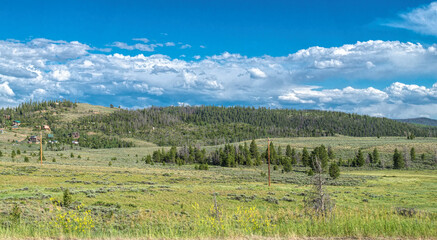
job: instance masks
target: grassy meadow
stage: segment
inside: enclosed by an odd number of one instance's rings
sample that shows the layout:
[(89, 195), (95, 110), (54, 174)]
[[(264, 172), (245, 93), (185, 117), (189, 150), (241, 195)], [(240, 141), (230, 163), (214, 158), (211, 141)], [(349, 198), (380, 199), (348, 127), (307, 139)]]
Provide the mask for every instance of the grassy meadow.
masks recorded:
[[(280, 168), (272, 171), (272, 186), (267, 185), (267, 166), (226, 168), (211, 165), (208, 171), (194, 169), (194, 165), (146, 164), (140, 159), (161, 147), (137, 140), (135, 148), (85, 150), (77, 147), (63, 151), (44, 151), (45, 161), (43, 165), (39, 165), (38, 145), (18, 144), (13, 141), (27, 134), (26, 128), (2, 133), (0, 147), (3, 154), (0, 160), (0, 238), (54, 237), (93, 238), (199, 238), (264, 236), (273, 237), (343, 237), (437, 238), (437, 173), (434, 155), (437, 148), (437, 138), (417, 138), (411, 141), (401, 137), (359, 138), (340, 136), (334, 137), (273, 139), (275, 146), (281, 146), (283, 151), (288, 143), (299, 152), (305, 147), (311, 149), (322, 144), (332, 147), (338, 160), (352, 158), (360, 147), (366, 155), (376, 147), (387, 169), (365, 167), (359, 168), (341, 167), (341, 176), (335, 180), (326, 176), (326, 191), (336, 205), (327, 216), (316, 215), (304, 207), (304, 199), (311, 193), (313, 179), (305, 173), (307, 169), (298, 165), (289, 173), (283, 173)], [(415, 147), (418, 158), (407, 170), (391, 170), (391, 157), (395, 147), (402, 151)], [(67, 206), (62, 206), (65, 188), (71, 192), (71, 203)], [(260, 151), (264, 151), (267, 143), (264, 138), (256, 141)], [(20, 150), (21, 154), (11, 158), (11, 150)], [(206, 149), (210, 152), (221, 146), (211, 146)], [(425, 160), (418, 159), (421, 153), (425, 154)], [(25, 157), (29, 158), (30, 162), (24, 162)]]

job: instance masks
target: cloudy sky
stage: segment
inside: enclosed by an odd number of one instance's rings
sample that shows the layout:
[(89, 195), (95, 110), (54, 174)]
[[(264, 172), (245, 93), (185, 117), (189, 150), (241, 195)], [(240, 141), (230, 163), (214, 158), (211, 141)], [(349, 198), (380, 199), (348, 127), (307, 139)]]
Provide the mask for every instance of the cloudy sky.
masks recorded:
[(267, 1), (245, 0), (196, 1), (192, 0), (132, 1), (23, 1), (3, 1), (0, 10), (0, 107), (14, 106), (24, 101), (62, 98), (107, 106), (111, 104), (128, 108), (141, 108), (150, 106), (189, 105), (227, 105), (262, 106), (276, 108), (318, 109), (351, 112), (393, 118), (428, 117), (437, 119), (437, 2), (416, 0), (350, 0)]

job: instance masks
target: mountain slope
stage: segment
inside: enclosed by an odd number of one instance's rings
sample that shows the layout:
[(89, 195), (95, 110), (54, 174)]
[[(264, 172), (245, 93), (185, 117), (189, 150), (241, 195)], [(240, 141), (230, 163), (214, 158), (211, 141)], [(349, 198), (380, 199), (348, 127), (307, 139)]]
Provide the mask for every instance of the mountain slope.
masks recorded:
[(397, 121), (407, 123), (418, 124), (430, 126), (437, 126), (437, 120), (432, 119), (428, 118), (412, 118), (408, 119), (394, 119)]
[(143, 139), (161, 145), (213, 145), (265, 137), (304, 137), (331, 136), (338, 134), (352, 136), (404, 136), (408, 133), (412, 133), (416, 136), (437, 136), (437, 127), (427, 127), (404, 123), (385, 118), (378, 118), (362, 115), (337, 112), (310, 110), (276, 109), (245, 107), (227, 107), (201, 106), (199, 107), (155, 107), (138, 110), (119, 110), (109, 114), (101, 115), (93, 115), (77, 119), (71, 126), (70, 130), (83, 131), (99, 131), (104, 134)]
[(16, 108), (1, 109), (0, 114), (4, 116), (11, 116), (8, 120), (3, 117), (0, 121), (1, 126), (11, 126), (13, 120), (20, 120), (23, 127), (34, 128), (43, 124), (49, 124), (56, 139), (62, 144), (72, 144), (71, 132), (80, 132), (80, 147), (99, 148), (128, 147), (133, 145), (138, 140), (150, 142), (161, 146), (204, 145), (214, 145), (268, 137), (307, 137), (332, 136), (337, 134), (360, 137), (371, 136), (405, 136), (408, 132), (418, 136), (437, 136), (437, 127), (409, 124), (385, 118), (378, 118), (362, 115), (338, 112), (311, 110), (274, 109), (247, 107), (221, 107), (209, 106), (187, 107), (154, 107), (136, 110), (129, 110), (96, 106), (65, 101), (52, 101), (48, 102), (25, 103)]

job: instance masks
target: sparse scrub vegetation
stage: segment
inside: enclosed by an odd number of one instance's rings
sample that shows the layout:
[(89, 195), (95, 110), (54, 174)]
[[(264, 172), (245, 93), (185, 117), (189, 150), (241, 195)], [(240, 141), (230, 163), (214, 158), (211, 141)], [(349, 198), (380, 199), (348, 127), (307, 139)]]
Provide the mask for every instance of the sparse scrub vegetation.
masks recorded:
[[(337, 113), (321, 113), (317, 111), (271, 110), (265, 109), (198, 107), (153, 108), (148, 110), (128, 111), (115, 108), (96, 114), (88, 110), (75, 113), (84, 106), (80, 104), (51, 102), (23, 105), (22, 111), (4, 110), (23, 122), (23, 127), (1, 136), (4, 140), (0, 142), (0, 223), (0, 238), (72, 238), (76, 239), (131, 238), (149, 238), (176, 239), (269, 237), (280, 238), (312, 237), (319, 238), (402, 238), (433, 239), (437, 237), (437, 209), (435, 192), (437, 181), (436, 138), (430, 137), (433, 129), (407, 125), (394, 125), (388, 120)], [(44, 156), (52, 162), (40, 164), (39, 144), (15, 141), (21, 136), (25, 138), (39, 133), (32, 124), (47, 124), (51, 125), (57, 143), (43, 142)], [(271, 187), (267, 182), (267, 141), (259, 136), (302, 136), (294, 138), (272, 138), (270, 146), (271, 174)], [(350, 121), (354, 117), (358, 123), (350, 123), (328, 129), (323, 121), (335, 116)], [(350, 134), (348, 126), (363, 123), (379, 124), (375, 129), (365, 128)], [(80, 143), (99, 141), (108, 138), (116, 138), (114, 146), (110, 141), (94, 146)], [(73, 130), (80, 133), (79, 144), (73, 144), (69, 135)], [(326, 118), (295, 128), (293, 124), (305, 123), (319, 115)], [(134, 145), (120, 147), (118, 141), (132, 142)], [(339, 136), (338, 133), (371, 137), (357, 137)], [(121, 123), (124, 116), (127, 123), (133, 119), (132, 124)], [(294, 120), (293, 116), (300, 116), (300, 121)], [(407, 132), (411, 133), (409, 139), (404, 136)], [(29, 120), (24, 116), (36, 116)], [(56, 139), (60, 134), (64, 140)]]

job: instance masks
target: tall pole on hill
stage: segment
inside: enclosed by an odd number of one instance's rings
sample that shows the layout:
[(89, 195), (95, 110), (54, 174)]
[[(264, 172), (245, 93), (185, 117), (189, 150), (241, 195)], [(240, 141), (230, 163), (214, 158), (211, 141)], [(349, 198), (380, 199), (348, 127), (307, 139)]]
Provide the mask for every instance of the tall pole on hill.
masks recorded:
[(269, 188), (271, 184), (270, 171), (270, 140), (268, 137), (268, 184)]
[(42, 132), (40, 132), (40, 158), (41, 166), (43, 163), (43, 156), (42, 141)]

